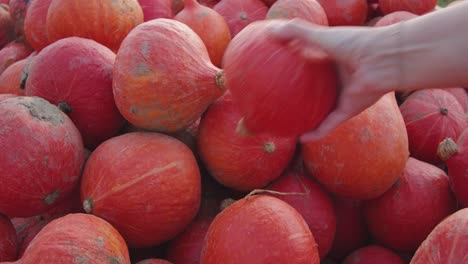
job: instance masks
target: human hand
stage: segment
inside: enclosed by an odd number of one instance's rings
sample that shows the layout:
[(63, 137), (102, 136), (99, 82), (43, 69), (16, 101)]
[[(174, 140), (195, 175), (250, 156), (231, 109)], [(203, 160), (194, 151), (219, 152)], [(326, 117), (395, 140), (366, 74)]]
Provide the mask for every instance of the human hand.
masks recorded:
[(392, 48), (392, 41), (384, 41), (382, 32), (389, 29), (356, 27), (326, 27), (315, 25), (299, 19), (294, 19), (274, 29), (272, 33), (277, 39), (291, 43), (293, 48), (301, 51), (305, 59), (312, 59), (322, 55), (317, 51), (317, 47), (324, 51), (336, 64), (340, 80), (340, 89), (335, 108), (323, 121), (317, 128), (301, 136), (301, 142), (312, 141), (321, 139), (342, 123), (360, 113), (369, 107), (385, 94), (393, 90), (398, 72), (394, 66), (398, 63), (397, 58), (388, 55), (387, 50)]

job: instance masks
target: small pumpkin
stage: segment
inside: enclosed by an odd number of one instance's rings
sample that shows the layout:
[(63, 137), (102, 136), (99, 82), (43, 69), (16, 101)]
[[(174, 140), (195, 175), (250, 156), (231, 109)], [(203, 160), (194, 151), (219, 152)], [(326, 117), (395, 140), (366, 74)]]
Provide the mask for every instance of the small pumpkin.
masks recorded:
[(13, 25), (9, 11), (9, 6), (6, 4), (0, 4), (0, 49), (14, 38), (14, 29)]
[(28, 8), (28, 11), (25, 17), (24, 24), (24, 31), (25, 37), (28, 42), (36, 51), (40, 51), (47, 46), (50, 42), (48, 38), (46, 21), (49, 8), (51, 4), (52, 0), (33, 0)]
[(13, 261), (17, 259), (18, 245), (18, 239), (16, 235), (15, 229), (12, 223), (8, 217), (0, 214), (0, 262)]
[(401, 257), (395, 253), (388, 249), (384, 247), (376, 245), (370, 245), (359, 249), (355, 251), (344, 259), (343, 264), (373, 264), (377, 263), (382, 264), (403, 264), (405, 263)]
[(368, 5), (366, 0), (317, 0), (323, 8), (327, 14), (328, 22), (330, 26), (361, 26), (366, 22), (368, 13)]
[(328, 19), (324, 9), (316, 0), (278, 0), (270, 7), (266, 17), (266, 19), (285, 19), (300, 18), (305, 20), (319, 25), (328, 26)]
[(14, 30), (16, 35), (19, 36), (24, 36), (24, 22), (27, 12), (28, 8), (31, 3), (31, 0), (10, 0), (9, 3), (9, 8), (10, 14), (12, 21), (14, 24)]
[(25, 85), (27, 77), (27, 72), (25, 68), (31, 62), (27, 57), (26, 59), (20, 60), (14, 63), (7, 68), (0, 76), (0, 93), (10, 93), (20, 95), (25, 95)]

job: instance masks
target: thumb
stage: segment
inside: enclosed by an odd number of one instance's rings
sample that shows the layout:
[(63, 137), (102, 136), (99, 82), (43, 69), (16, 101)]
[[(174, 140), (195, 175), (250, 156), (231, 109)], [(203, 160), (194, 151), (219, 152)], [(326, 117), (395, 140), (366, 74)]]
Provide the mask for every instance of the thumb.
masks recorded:
[(326, 136), (341, 124), (347, 120), (354, 116), (352, 113), (338, 109), (329, 114), (323, 121), (315, 130), (308, 132), (304, 134), (300, 137), (300, 142), (305, 143), (311, 141), (316, 141), (320, 140)]

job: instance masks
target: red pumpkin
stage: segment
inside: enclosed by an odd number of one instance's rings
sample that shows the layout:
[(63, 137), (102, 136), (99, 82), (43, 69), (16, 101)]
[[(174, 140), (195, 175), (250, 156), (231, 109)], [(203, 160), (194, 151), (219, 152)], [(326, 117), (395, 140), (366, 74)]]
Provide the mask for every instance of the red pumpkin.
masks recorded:
[(379, 4), (380, 8), (384, 14), (389, 14), (398, 11), (407, 11), (418, 15), (422, 15), (431, 11), (434, 10), (437, 4), (437, 0), (404, 0), (406, 1), (398, 0), (379, 0)]
[(467, 112), (468, 114), (468, 95), (465, 89), (464, 88), (460, 88), (455, 87), (451, 88), (445, 88), (444, 91), (446, 91), (452, 94), (457, 100), (463, 108), (466, 114)]
[(268, 19), (285, 19), (300, 18), (319, 25), (328, 26), (328, 19), (326, 14), (323, 8), (317, 1), (313, 0), (279, 0), (270, 7), (266, 17)]
[(13, 98), (19, 96), (15, 94), (0, 94), (0, 102), (1, 102), (8, 99)]
[(25, 95), (25, 85), (27, 77), (27, 73), (25, 71), (25, 67), (31, 62), (27, 57), (26, 59), (20, 60), (14, 63), (7, 68), (0, 76), (0, 93), (8, 93), (20, 95)]
[(130, 264), (128, 249), (122, 237), (115, 228), (105, 221), (92, 215), (80, 214), (70, 214), (54, 220), (46, 225), (31, 242), (21, 258), (17, 262), (11, 262), (16, 264), (31, 263), (39, 264), (60, 263), (81, 263), (79, 261), (86, 261), (83, 263), (103, 263)]
[(468, 144), (468, 129), (465, 129), (458, 139), (456, 143), (450, 138), (444, 140), (439, 146), (438, 153), (442, 160), (444, 160), (446, 165), (448, 169), (448, 174), (450, 181), (450, 185), (458, 201), (462, 207), (468, 207), (468, 192), (465, 190), (468, 190), (468, 178), (466, 172), (468, 168), (468, 162), (467, 164), (468, 156), (467, 150)]
[(347, 257), (343, 262), (343, 264), (377, 264), (375, 263), (382, 264), (404, 264), (405, 262), (396, 254), (390, 250), (380, 246), (375, 245), (371, 245), (359, 249), (355, 251)]
[(468, 125), (463, 108), (452, 94), (441, 89), (427, 89), (417, 91), (411, 94), (400, 107), (401, 112), (405, 121), (408, 134), (410, 152), (412, 157), (434, 164), (442, 163), (437, 154), (438, 144), (447, 137), (457, 140), (458, 137)]
[(336, 215), (336, 232), (332, 247), (329, 256), (335, 259), (341, 260), (354, 251), (368, 244), (369, 236), (363, 214), (363, 201), (355, 200), (334, 196), (334, 207)]
[(379, 101), (355, 117), (347, 121), (321, 140), (305, 143), (303, 147), (304, 159), (306, 167), (312, 174), (320, 182), (330, 191), (338, 195), (356, 199), (372, 199), (381, 195), (391, 187), (399, 178), (408, 158), (408, 139), (403, 119), (397, 105), (393, 92), (383, 96)]
[(375, 25), (375, 27), (379, 27), (386, 26), (398, 23), (404, 21), (410, 20), (419, 16), (406, 11), (397, 11), (386, 15), (379, 20)]
[(231, 37), (235, 36), (248, 25), (253, 22), (259, 20), (263, 20), (266, 16), (268, 11), (268, 7), (260, 0), (223, 0), (214, 6), (214, 10), (220, 14), (224, 17), (230, 29)]
[(279, 199), (264, 195), (254, 195), (237, 201), (225, 209), (214, 219), (207, 232), (200, 260), (204, 264), (217, 264), (222, 263), (227, 264), (250, 263), (275, 263), (316, 264), (320, 262), (316, 243), (312, 234), (302, 216), (292, 207)]
[(13, 261), (17, 259), (18, 245), (18, 239), (16, 235), (15, 229), (11, 222), (9, 218), (5, 216), (0, 214), (0, 262), (9, 261)]
[(26, 84), (26, 94), (30, 96), (39, 96), (56, 105), (70, 117), (81, 133), (85, 146), (90, 149), (94, 149), (102, 142), (116, 135), (123, 126), (125, 121), (117, 108), (113, 97), (112, 84), (113, 67), (116, 55), (108, 48), (92, 40), (82, 38), (72, 37), (57, 41), (47, 47), (38, 54), (31, 65), (28, 80)]
[(0, 4), (0, 49), (7, 43), (11, 41), (14, 37), (14, 30), (13, 25), (9, 11), (9, 6), (6, 4)]
[[(268, 132), (273, 135), (282, 136), (297, 136), (315, 128), (323, 120), (333, 107), (336, 99), (337, 89), (337, 76), (332, 62), (327, 58), (321, 57), (306, 59), (298, 52), (292, 50), (287, 43), (274, 40), (269, 32), (270, 28), (284, 22), (277, 20), (267, 20), (253, 23), (246, 28), (232, 40), (226, 51), (223, 62), (225, 73), (225, 84), (232, 94), (234, 103), (238, 106), (243, 117), (243, 125), (250, 131), (254, 133)], [(322, 50), (314, 50), (315, 53), (322, 54)]]
[(0, 75), (12, 64), (29, 56), (32, 52), (31, 48), (26, 44), (23, 42), (18, 42), (14, 41), (9, 43), (4, 47), (0, 50)]
[(125, 40), (117, 55), (114, 68), (113, 83), (114, 98), (120, 111), (129, 122), (138, 127), (149, 130), (165, 132), (176, 132), (188, 127), (197, 120), (210, 104), (224, 93), (222, 82), (223, 76), (222, 71), (211, 63), (206, 47), (196, 33), (183, 23), (174, 20), (164, 19), (158, 19), (143, 23), (132, 31)]
[(445, 172), (433, 165), (411, 158), (407, 162), (405, 169), (397, 182), (384, 194), (376, 199), (367, 202), (364, 209), (366, 221), (371, 234), (377, 241), (386, 246), (393, 249), (406, 252), (410, 252), (415, 251), (422, 242), (436, 225), (443, 219), (454, 212), (456, 207), (456, 202), (451, 192), (449, 185), (449, 180)]
[(166, 260), (160, 259), (145, 259), (147, 260), (143, 260), (136, 263), (137, 264), (170, 264), (172, 263)]
[(21, 258), (29, 244), (42, 229), (46, 225), (53, 220), (68, 214), (71, 213), (79, 213), (83, 212), (82, 207), (80, 200), (79, 193), (79, 188), (76, 188), (69, 196), (62, 201), (58, 203), (53, 207), (46, 212), (42, 214), (30, 217), (24, 218), (15, 218), (11, 219), (12, 222), (15, 228), (18, 239), (18, 257)]
[(174, 16), (173, 4), (173, 0), (138, 0), (139, 3), (142, 9), (144, 17), (144, 22), (159, 18), (173, 18)]
[[(143, 22), (143, 12), (137, 0), (124, 0), (120, 1), (100, 0), (76, 0), (72, 1), (52, 0), (49, 9), (46, 21), (47, 32), (49, 41), (54, 42), (60, 39), (74, 36), (92, 39), (116, 52), (119, 48), (123, 40), (131, 30), (139, 24)], [(91, 10), (94, 12), (83, 12), (83, 10)]]
[(9, 1), (11, 0), (0, 0), (0, 4), (4, 4), (9, 5)]
[(47, 16), (49, 7), (50, 7), (52, 0), (33, 0), (30, 5), (26, 16), (24, 22), (24, 31), (25, 37), (29, 44), (37, 51), (39, 51), (46, 47), (50, 42), (48, 38), (46, 23)]
[(27, 12), (27, 10), (31, 2), (31, 0), (10, 0), (9, 3), (9, 8), (10, 14), (12, 21), (14, 24), (14, 29), (17, 36), (23, 36), (24, 34), (24, 22)]
[(291, 160), (293, 156), (296, 144), (296, 138), (280, 138), (265, 134), (250, 136), (241, 135), (236, 132), (236, 128), (241, 116), (231, 99), (230, 94), (227, 94), (213, 104), (204, 115), (201, 121), (197, 139), (198, 150), (201, 158), (211, 175), (220, 183), (230, 188), (242, 191), (249, 191), (258, 188), (262, 188), (279, 176)]
[(81, 194), (85, 211), (96, 215), (108, 221), (119, 230), (130, 246), (145, 247), (159, 244), (172, 238), (186, 228), (196, 215), (200, 204), (200, 175), (196, 161), (191, 151), (181, 142), (164, 134), (136, 132), (112, 138), (99, 146), (91, 155), (86, 164), (82, 179)]
[(368, 13), (368, 5), (366, 0), (316, 0), (320, 3), (328, 17), (328, 22), (330, 26), (358, 26), (362, 25), (366, 22)]
[(206, 47), (212, 63), (216, 66), (220, 68), (224, 52), (231, 39), (229, 27), (224, 18), (218, 13), (212, 9), (199, 4), (196, 0), (185, 0), (185, 8), (173, 18), (189, 26), (194, 31), (195, 31), (202, 40)]
[(410, 263), (411, 264), (441, 263), (466, 263), (468, 243), (468, 208), (466, 208), (458, 211), (446, 218), (436, 226), (417, 250)]
[(79, 132), (68, 117), (57, 108), (41, 98), (35, 97), (16, 97), (0, 102), (0, 122), (2, 126), (0, 133), (0, 144), (7, 155), (0, 155), (0, 181), (0, 202), (0, 212), (12, 217), (27, 217), (37, 215), (44, 212), (68, 196), (78, 183), (84, 160), (84, 153), (83, 144)]
[(288, 173), (273, 182), (267, 189), (284, 193), (305, 193), (305, 195), (272, 195), (286, 202), (293, 207), (302, 215), (313, 235), (317, 244), (320, 257), (324, 258), (330, 250), (335, 237), (336, 221), (335, 211), (333, 207), (333, 202), (325, 191), (317, 184), (303, 174)]
[(202, 249), (205, 237), (206, 234), (210, 225), (214, 218), (208, 217), (201, 217), (190, 224), (188, 228), (174, 239), (169, 242), (167, 252), (167, 259), (173, 263), (182, 264), (195, 264), (199, 263)]

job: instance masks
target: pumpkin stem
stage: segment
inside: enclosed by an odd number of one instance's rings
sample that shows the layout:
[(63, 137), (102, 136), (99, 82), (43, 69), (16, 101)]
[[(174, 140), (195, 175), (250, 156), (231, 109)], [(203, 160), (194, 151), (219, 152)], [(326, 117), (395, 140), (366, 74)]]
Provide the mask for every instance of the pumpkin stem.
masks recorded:
[(448, 109), (444, 107), (441, 107), (439, 110), (442, 115), (446, 116), (448, 113)]
[(91, 198), (86, 198), (88, 199), (85, 199), (83, 203), (83, 207), (86, 213), (91, 214), (93, 211), (93, 203)]
[(299, 181), (303, 188), (304, 188), (305, 192), (280, 192), (271, 190), (263, 189), (255, 189), (245, 196), (245, 199), (257, 194), (266, 193), (278, 195), (288, 196), (289, 195), (297, 195), (306, 196), (310, 194), (310, 190), (303, 182), (297, 174), (295, 174), (295, 178)]
[(450, 138), (446, 138), (439, 144), (437, 152), (438, 157), (443, 161), (446, 161), (459, 151), (458, 145)]
[(220, 211), (223, 211), (224, 210), (231, 205), (237, 201), (231, 198), (226, 198), (228, 199), (225, 199), (221, 202), (220, 207)]
[(71, 107), (67, 102), (63, 101), (62, 101), (60, 102), (59, 102), (57, 106), (58, 106), (59, 109), (63, 112), (68, 115), (69, 114), (72, 112), (72, 108)]
[(274, 142), (268, 142), (264, 144), (264, 149), (267, 154), (271, 154), (275, 152), (276, 148)]
[(216, 77), (215, 78), (217, 86), (221, 89), (223, 90), (227, 89), (225, 87), (224, 73), (224, 70), (221, 70), (216, 73)]
[(248, 17), (247, 13), (243, 12), (240, 14), (240, 19), (243, 20), (247, 20), (248, 18)]
[(236, 133), (242, 136), (250, 136), (253, 134), (246, 128), (244, 118), (241, 118), (238, 123), (236, 129)]

